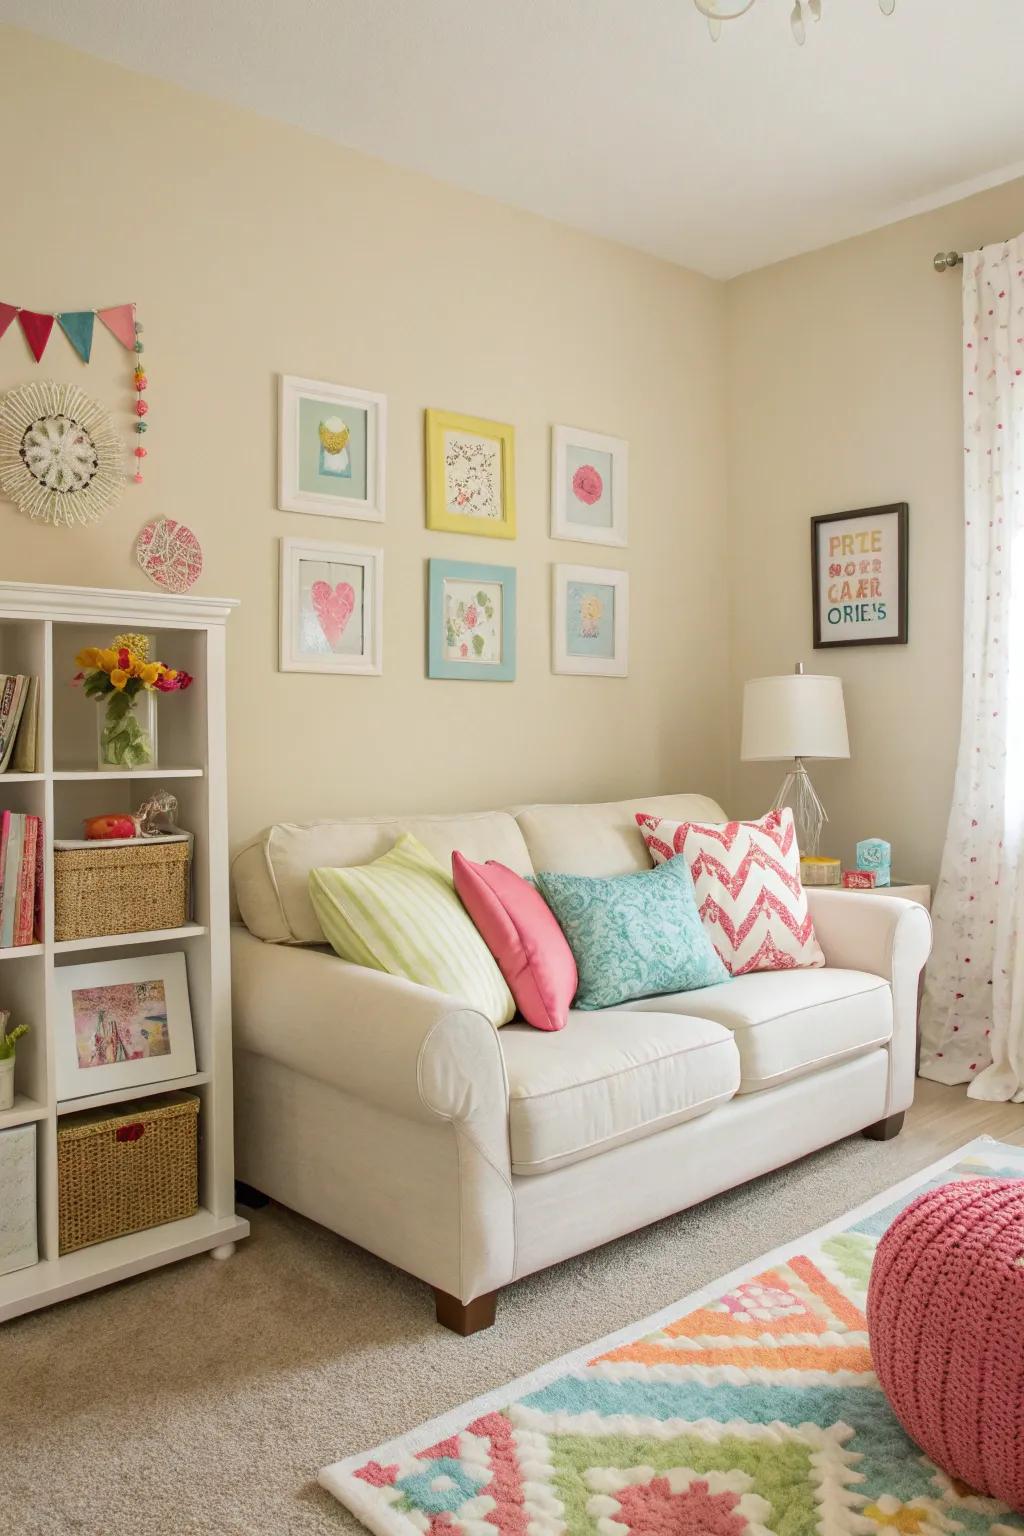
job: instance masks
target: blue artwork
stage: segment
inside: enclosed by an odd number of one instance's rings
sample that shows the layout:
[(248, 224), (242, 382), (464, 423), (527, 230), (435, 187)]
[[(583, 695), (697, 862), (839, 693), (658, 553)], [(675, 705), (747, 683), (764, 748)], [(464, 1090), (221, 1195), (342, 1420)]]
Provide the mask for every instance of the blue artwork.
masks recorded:
[(569, 580), (566, 591), (566, 652), (571, 656), (610, 659), (615, 655), (615, 587), (610, 583), (593, 583)]

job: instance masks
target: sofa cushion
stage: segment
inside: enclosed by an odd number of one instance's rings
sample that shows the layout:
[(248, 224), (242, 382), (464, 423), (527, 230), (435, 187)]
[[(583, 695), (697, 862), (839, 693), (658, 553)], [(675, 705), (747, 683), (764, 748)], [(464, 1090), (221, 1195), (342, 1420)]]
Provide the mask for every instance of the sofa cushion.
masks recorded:
[(315, 869), (310, 872), (310, 896), (325, 937), (342, 960), (399, 976), (460, 1000), (479, 1010), (497, 1028), (514, 1017), (515, 1004), (496, 962), (456, 894), (452, 877), (411, 834), (404, 834), (388, 853), (366, 865)]
[(673, 860), (655, 869), (614, 877), (592, 877), (540, 872), (536, 881), (563, 931), (575, 958), (579, 980), (575, 1007), (585, 1010), (608, 1009), (630, 999), (706, 987), (727, 980), (728, 973), (704, 929), (695, 902), (693, 884), (684, 860)]
[(498, 1035), (506, 1064), (510, 1098), (509, 1117), (512, 1171), (522, 1175), (540, 1174), (669, 1127), (708, 1111), (735, 1094), (740, 1080), (739, 1058), (733, 1036), (724, 1026), (699, 1018), (682, 1018), (670, 1014), (622, 1012), (573, 1013), (562, 1031), (542, 1034), (518, 1023), (505, 1027)]
[(856, 971), (831, 968), (752, 973), (734, 978), (726, 985), (623, 1005), (625, 1009), (651, 1009), (715, 1021), (734, 1033), (742, 1068), (740, 1094), (772, 1087), (880, 1046), (890, 1039), (894, 1025), (890, 984), (878, 976)]
[(638, 813), (648, 813), (678, 821), (725, 821), (725, 813), (712, 799), (696, 794), (673, 794), (597, 804), (541, 804), (518, 809), (515, 815), (535, 870), (605, 877), (648, 870), (652, 864), (635, 818)]
[(239, 851), (232, 865), (234, 892), (244, 923), (254, 935), (268, 942), (323, 943), (323, 936), (308, 893), (309, 874), (314, 867), (340, 867), (366, 864), (385, 854), (405, 832), (412, 833), (447, 870), (456, 849), (475, 860), (498, 859), (521, 875), (533, 872), (527, 848), (512, 814), (496, 811), (462, 815), (390, 817), (319, 821), (307, 824), (279, 823), (269, 827)]

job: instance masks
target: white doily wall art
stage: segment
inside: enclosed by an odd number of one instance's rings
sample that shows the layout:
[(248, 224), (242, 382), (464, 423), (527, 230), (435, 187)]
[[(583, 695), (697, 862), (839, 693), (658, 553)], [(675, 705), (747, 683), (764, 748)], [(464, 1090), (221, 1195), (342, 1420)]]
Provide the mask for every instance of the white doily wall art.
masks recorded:
[(173, 592), (186, 592), (192, 587), (203, 570), (203, 555), (199, 540), (191, 529), (171, 518), (162, 517), (151, 520), (143, 527), (136, 541), (135, 552), (139, 566), (155, 584)]
[(122, 493), (126, 481), (124, 446), (106, 410), (75, 386), (48, 381), (22, 386), (6, 393), (0, 400), (0, 493), (32, 519), (57, 526), (86, 525), (98, 521)]

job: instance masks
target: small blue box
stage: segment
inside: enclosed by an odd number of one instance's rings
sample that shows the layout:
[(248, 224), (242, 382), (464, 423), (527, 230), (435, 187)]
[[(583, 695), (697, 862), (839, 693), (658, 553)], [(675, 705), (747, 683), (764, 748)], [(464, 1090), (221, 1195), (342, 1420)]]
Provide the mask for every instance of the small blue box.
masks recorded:
[(873, 871), (876, 876), (876, 887), (880, 888), (889, 886), (891, 882), (891, 845), (885, 840), (878, 838), (870, 838), (858, 842), (856, 846), (856, 868), (863, 870)]

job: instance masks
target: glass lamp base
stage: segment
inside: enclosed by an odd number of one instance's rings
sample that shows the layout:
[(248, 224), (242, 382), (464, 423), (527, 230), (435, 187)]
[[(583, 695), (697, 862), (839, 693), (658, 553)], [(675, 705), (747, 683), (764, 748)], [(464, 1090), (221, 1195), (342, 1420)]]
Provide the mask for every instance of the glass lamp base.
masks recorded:
[(786, 776), (773, 802), (772, 809), (780, 809), (787, 805), (792, 807), (799, 851), (803, 855), (813, 857), (819, 855), (821, 835), (828, 817), (802, 760), (797, 758), (792, 769)]

